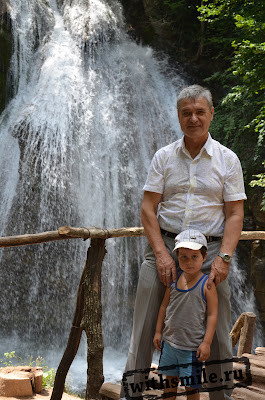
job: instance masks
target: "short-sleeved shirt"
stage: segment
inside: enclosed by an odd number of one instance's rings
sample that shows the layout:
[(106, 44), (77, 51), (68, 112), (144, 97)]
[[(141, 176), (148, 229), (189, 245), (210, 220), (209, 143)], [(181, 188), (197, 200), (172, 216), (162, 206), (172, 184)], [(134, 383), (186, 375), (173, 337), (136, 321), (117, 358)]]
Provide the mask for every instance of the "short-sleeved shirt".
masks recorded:
[(161, 228), (171, 232), (178, 233), (187, 229), (197, 229), (206, 235), (219, 236), (223, 235), (225, 221), (224, 202), (236, 201), (246, 199), (242, 170), (240, 162), (236, 154), (212, 138), (210, 133), (206, 142), (197, 156), (193, 159), (185, 146), (184, 137), (167, 146), (162, 148), (156, 152), (153, 158), (145, 185), (143, 190), (162, 194), (162, 199), (158, 209), (157, 217)]

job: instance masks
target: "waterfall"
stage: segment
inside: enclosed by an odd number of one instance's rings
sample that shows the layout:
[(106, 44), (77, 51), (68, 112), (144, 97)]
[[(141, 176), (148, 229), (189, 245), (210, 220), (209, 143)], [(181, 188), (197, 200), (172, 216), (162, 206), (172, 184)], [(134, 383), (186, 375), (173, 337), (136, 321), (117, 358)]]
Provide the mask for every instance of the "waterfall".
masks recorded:
[[(54, 0), (10, 0), (14, 50), (11, 62), (10, 84), (14, 95), (1, 117), (1, 222), (1, 236), (54, 230), (63, 225), (115, 228), (140, 225), (139, 217), (142, 189), (150, 161), (156, 149), (176, 139), (179, 132), (176, 108), (176, 93), (184, 81), (170, 70), (164, 58), (155, 56), (152, 48), (136, 45), (127, 34), (119, 1), (64, 1), (57, 6)], [(80, 240), (1, 250), (2, 267), (0, 273), (2, 322), (1, 327), (1, 350), (39, 354), (45, 358), (65, 347), (74, 309), (77, 288), (86, 257), (87, 244)], [(121, 352), (128, 348), (135, 291), (145, 240), (136, 238), (108, 240), (102, 276), (103, 292), (103, 326), (105, 347), (111, 346)]]
[[(176, 94), (185, 82), (177, 70), (169, 66), (165, 57), (156, 53), (149, 47), (138, 45), (128, 36), (120, 3), (115, 0), (58, 0), (58, 4), (53, 0), (10, 0), (10, 11), (12, 23), (13, 49), (9, 78), (12, 98), (0, 117), (1, 146), (0, 151), (0, 202), (1, 236), (56, 230), (62, 225), (111, 228), (141, 225), (139, 219), (142, 190), (152, 156), (157, 149), (177, 139), (180, 135), (176, 109)], [(1, 316), (0, 353), (15, 350), (19, 353), (40, 355), (46, 358), (55, 354), (58, 362), (66, 343), (73, 315), (78, 284), (85, 261), (88, 243), (74, 240), (1, 250), (0, 256), (1, 262), (0, 278), (1, 292), (0, 302)], [(102, 275), (103, 297), (103, 327), (107, 358), (104, 363), (110, 367), (112, 348), (121, 357), (125, 358), (130, 335), (134, 299), (139, 270), (145, 245), (145, 238), (107, 239), (107, 250)], [(85, 364), (81, 373), (87, 373)]]

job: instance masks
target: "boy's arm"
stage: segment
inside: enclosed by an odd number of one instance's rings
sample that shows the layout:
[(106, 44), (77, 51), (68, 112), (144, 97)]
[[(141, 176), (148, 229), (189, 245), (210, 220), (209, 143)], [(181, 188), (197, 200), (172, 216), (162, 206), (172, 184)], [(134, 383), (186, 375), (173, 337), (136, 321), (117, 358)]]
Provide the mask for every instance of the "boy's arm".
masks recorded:
[(203, 341), (199, 347), (197, 351), (197, 356), (199, 361), (204, 361), (208, 359), (210, 355), (210, 348), (215, 331), (217, 322), (218, 312), (218, 298), (216, 288), (217, 287), (213, 284), (209, 290), (206, 285), (204, 286), (205, 290), (205, 295), (207, 302), (207, 317), (206, 330), (205, 335)]
[(170, 295), (170, 287), (166, 288), (165, 294), (161, 305), (159, 311), (156, 327), (156, 330), (155, 335), (153, 341), (154, 345), (157, 350), (161, 351), (161, 347), (160, 346), (161, 344), (162, 332), (164, 324), (165, 314), (166, 316), (166, 310), (169, 303)]

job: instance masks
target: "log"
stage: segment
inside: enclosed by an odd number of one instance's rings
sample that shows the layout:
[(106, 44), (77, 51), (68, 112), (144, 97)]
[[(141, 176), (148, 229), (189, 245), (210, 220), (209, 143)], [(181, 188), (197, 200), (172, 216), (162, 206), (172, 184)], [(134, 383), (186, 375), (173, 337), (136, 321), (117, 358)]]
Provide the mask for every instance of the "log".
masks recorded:
[(255, 354), (260, 356), (264, 356), (265, 358), (265, 347), (257, 347), (255, 350)]
[(76, 353), (77, 353), (80, 342), (83, 329), (81, 326), (82, 316), (83, 318), (84, 300), (84, 279), (86, 267), (85, 265), (80, 281), (78, 291), (75, 311), (73, 320), (66, 349), (64, 353), (56, 373), (54, 385), (52, 393), (50, 400), (61, 400), (63, 394), (66, 377), (73, 360), (74, 360)]
[(49, 231), (41, 233), (35, 234), (28, 234), (13, 236), (4, 237), (0, 237), (0, 248), (8, 247), (12, 247), (37, 244), (53, 241), (63, 240), (68, 239), (75, 239), (80, 238), (85, 240), (89, 238), (99, 238), (104, 239), (118, 237), (136, 237), (145, 235), (144, 228), (140, 227), (132, 227), (126, 228), (112, 229), (108, 230), (95, 227), (85, 228), (74, 228), (65, 226), (59, 228), (58, 231)]
[(232, 346), (234, 347), (237, 343), (239, 339), (241, 330), (244, 324), (245, 316), (246, 313), (242, 313), (237, 320), (234, 325), (230, 333), (230, 335), (232, 339)]
[(79, 238), (81, 237), (85, 239), (92, 238), (98, 238), (105, 239), (119, 237), (136, 237), (145, 235), (143, 227), (132, 227), (113, 229), (104, 229), (96, 227), (81, 228), (77, 228), (65, 226), (58, 228), (58, 233), (71, 238)]
[(52, 241), (68, 239), (68, 237), (64, 237), (64, 236), (59, 234), (58, 231), (49, 231), (45, 232), (36, 234), (27, 234), (14, 236), (4, 237), (0, 237), (0, 248), (5, 247), (13, 247), (27, 245), (38, 244)]
[(265, 232), (263, 231), (242, 231), (241, 233), (240, 240), (265, 240)]
[(241, 330), (238, 348), (238, 351), (237, 356), (240, 357), (244, 353), (251, 353), (251, 349), (254, 335), (256, 316), (254, 313), (250, 312), (245, 312), (244, 324)]
[[(79, 228), (64, 226), (58, 229), (58, 231), (50, 231), (34, 234), (28, 234), (4, 237), (0, 237), (0, 248), (7, 247), (13, 247), (26, 245), (30, 245), (60, 240), (81, 238), (85, 240), (89, 238), (99, 238), (103, 239), (123, 237), (134, 237), (145, 236), (144, 227), (133, 227), (113, 229), (103, 229), (95, 227), (83, 228)], [(241, 234), (240, 240), (265, 240), (265, 231), (243, 231)]]

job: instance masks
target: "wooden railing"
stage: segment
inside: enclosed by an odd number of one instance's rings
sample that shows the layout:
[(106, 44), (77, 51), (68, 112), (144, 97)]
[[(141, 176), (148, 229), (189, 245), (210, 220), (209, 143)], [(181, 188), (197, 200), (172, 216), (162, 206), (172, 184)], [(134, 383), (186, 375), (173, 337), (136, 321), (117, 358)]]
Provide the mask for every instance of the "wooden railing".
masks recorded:
[[(82, 228), (78, 228), (63, 226), (56, 231), (52, 231), (35, 234), (29, 234), (7, 237), (0, 237), (0, 247), (11, 247), (43, 243), (52, 241), (81, 238), (91, 240), (88, 250), (86, 263), (81, 278), (77, 295), (76, 307), (67, 345), (63, 356), (57, 370), (51, 400), (61, 400), (64, 388), (66, 376), (77, 352), (83, 330), (86, 332), (88, 349), (87, 354), (88, 369), (87, 370), (87, 377), (86, 400), (91, 399), (100, 399), (99, 391), (104, 379), (103, 374), (103, 343), (101, 323), (102, 314), (101, 295), (101, 274), (102, 264), (106, 251), (105, 246), (105, 242), (108, 238), (131, 237), (139, 237), (145, 235), (143, 227), (134, 227), (115, 229), (104, 229), (96, 227)], [(241, 353), (247, 351), (251, 346), (254, 332), (255, 316), (250, 313), (244, 313), (236, 323), (231, 332), (231, 335), (234, 342), (238, 340), (243, 330), (245, 332), (241, 339), (239, 346)], [(265, 240), (265, 232), (261, 231), (246, 231), (241, 233), (240, 240)]]
[[(79, 228), (64, 226), (55, 231), (50, 231), (34, 234), (27, 234), (15, 236), (4, 237), (0, 237), (0, 248), (7, 247), (14, 247), (18, 246), (38, 244), (53, 241), (82, 238), (83, 239), (103, 239), (123, 237), (136, 237), (145, 236), (144, 227), (131, 227), (115, 229), (104, 229), (96, 227)], [(241, 234), (240, 240), (265, 240), (265, 231), (242, 231)]]

